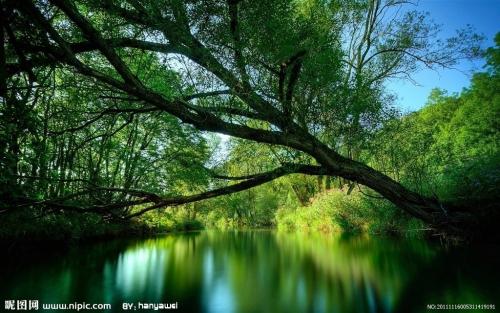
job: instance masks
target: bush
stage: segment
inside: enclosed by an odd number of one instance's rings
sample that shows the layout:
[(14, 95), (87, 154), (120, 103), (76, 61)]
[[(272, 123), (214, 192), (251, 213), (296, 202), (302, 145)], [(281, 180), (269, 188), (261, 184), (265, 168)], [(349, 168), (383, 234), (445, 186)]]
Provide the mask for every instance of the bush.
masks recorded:
[(342, 232), (351, 233), (359, 233), (363, 232), (374, 233), (401, 233), (407, 235), (419, 234), (418, 230), (424, 229), (424, 224), (415, 219), (410, 218), (407, 214), (396, 208), (387, 201), (370, 198), (358, 191), (354, 191), (349, 195), (343, 190), (334, 189), (321, 193), (314, 198), (309, 205), (294, 209), (280, 208), (275, 215), (276, 222), (278, 230), (310, 232), (315, 232), (338, 233)]

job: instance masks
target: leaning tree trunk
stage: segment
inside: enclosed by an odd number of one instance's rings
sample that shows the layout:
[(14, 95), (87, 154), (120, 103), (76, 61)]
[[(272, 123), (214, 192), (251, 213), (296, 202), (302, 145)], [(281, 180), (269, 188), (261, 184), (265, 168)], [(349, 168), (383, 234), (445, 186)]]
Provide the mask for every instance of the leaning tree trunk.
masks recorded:
[(388, 176), (364, 164), (342, 156), (315, 138), (307, 134), (302, 134), (301, 139), (290, 141), (299, 143), (296, 147), (314, 157), (318, 162), (329, 170), (332, 175), (339, 176), (354, 182), (361, 184), (370, 188), (377, 192), (398, 207), (402, 209), (411, 215), (440, 229), (451, 231), (462, 231), (466, 228), (472, 228), (477, 222), (471, 214), (463, 211), (458, 211), (456, 207), (452, 207), (450, 204), (446, 205), (438, 200), (433, 198), (428, 198), (410, 190)]
[[(151, 16), (140, 19), (140, 27), (146, 26), (163, 34), (168, 41), (168, 45), (156, 42), (140, 41), (129, 38), (125, 40), (109, 40), (104, 38), (101, 33), (70, 1), (62, 0), (49, 1), (61, 9), (83, 34), (89, 42), (84, 42), (87, 47), (79, 52), (99, 50), (122, 79), (106, 75), (78, 59), (73, 45), (68, 43), (32, 2), (28, 0), (15, 7), (30, 20), (52, 38), (57, 45), (48, 50), (50, 54), (47, 58), (48, 64), (57, 60), (71, 66), (81, 74), (97, 80), (178, 118), (183, 122), (192, 125), (200, 130), (220, 133), (263, 143), (285, 146), (303, 151), (313, 157), (327, 170), (329, 175), (338, 176), (364, 185), (374, 190), (393, 203), (413, 216), (440, 227), (457, 229), (472, 221), (472, 215), (460, 212), (434, 199), (428, 198), (413, 192), (391, 178), (366, 165), (342, 156), (308, 133), (306, 127), (300, 128), (289, 112), (294, 86), (297, 80), (288, 81), (287, 97), (283, 100), (283, 110), (278, 109), (255, 91), (244, 75), (236, 75), (223, 64), (191, 31), (184, 17), (178, 21), (157, 22), (157, 16)], [(213, 95), (211, 92), (168, 100), (160, 94), (150, 90), (139, 79), (114, 49), (128, 47), (168, 54), (173, 52), (183, 55), (218, 78), (236, 96), (248, 105), (250, 111), (229, 107), (221, 107), (227, 110), (214, 110), (188, 102), (193, 99)], [(233, 118), (220, 118), (221, 114), (232, 117), (234, 115), (269, 123), (280, 131), (254, 128), (241, 123), (227, 122)], [(126, 9), (118, 7), (118, 12), (105, 11), (109, 13), (121, 15), (133, 25), (136, 21)], [(214, 195), (206, 193), (187, 198), (181, 201), (196, 201)], [(256, 185), (242, 183), (236, 188), (231, 188), (231, 192), (241, 191), (244, 186)], [(300, 61), (294, 65), (297, 76), (301, 65)], [(237, 16), (237, 7), (232, 7), (233, 19)], [(245, 63), (238, 69), (245, 74)], [(224, 190), (216, 195), (228, 194), (230, 190)], [(239, 42), (237, 33), (233, 33), (235, 42)], [(235, 56), (237, 64), (242, 60), (239, 56)]]

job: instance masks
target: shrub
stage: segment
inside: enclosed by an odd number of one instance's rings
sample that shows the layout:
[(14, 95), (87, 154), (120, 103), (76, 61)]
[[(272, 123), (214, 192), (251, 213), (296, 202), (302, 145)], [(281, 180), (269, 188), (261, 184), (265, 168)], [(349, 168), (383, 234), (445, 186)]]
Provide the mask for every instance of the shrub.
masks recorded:
[(290, 231), (340, 233), (340, 232), (353, 233), (367, 232), (372, 233), (409, 233), (409, 229), (412, 233), (424, 228), (423, 224), (417, 220), (410, 218), (407, 214), (396, 208), (390, 203), (384, 200), (373, 199), (358, 191), (354, 191), (348, 195), (344, 190), (334, 189), (321, 193), (311, 200), (310, 205), (299, 207), (295, 209), (281, 208), (276, 213), (275, 218), (278, 230)]

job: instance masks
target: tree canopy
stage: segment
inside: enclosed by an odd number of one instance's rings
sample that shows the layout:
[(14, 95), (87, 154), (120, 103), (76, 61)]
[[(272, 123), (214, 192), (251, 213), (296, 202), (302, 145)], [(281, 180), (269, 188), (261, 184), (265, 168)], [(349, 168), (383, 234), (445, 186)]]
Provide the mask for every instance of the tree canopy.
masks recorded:
[[(439, 27), (424, 13), (407, 9), (407, 1), (392, 0), (352, 1), (345, 0), (199, 1), (158, 0), (94, 1), (6, 1), (2, 2), (2, 45), (0, 57), (2, 108), (2, 137), (0, 145), (3, 191), (2, 197), (8, 201), (1, 210), (6, 212), (22, 207), (97, 213), (117, 218), (130, 218), (150, 210), (197, 201), (244, 190), (292, 173), (341, 177), (372, 189), (411, 215), (434, 225), (454, 230), (476, 219), (468, 210), (409, 188), (362, 156), (364, 148), (383, 135), (382, 126), (396, 116), (392, 96), (383, 86), (388, 79), (407, 79), (421, 67), (437, 68), (454, 66), (460, 60), (479, 56), (481, 37), (468, 29), (458, 32), (456, 37), (441, 41), (438, 36)], [(257, 170), (232, 177), (211, 162), (213, 146), (209, 131), (257, 143), (270, 155)], [(492, 72), (483, 75), (497, 75), (497, 49), (488, 52)], [(444, 132), (451, 133), (461, 122), (457, 116)], [(478, 76), (473, 84), (492, 83)], [(477, 139), (465, 138), (452, 149)]]

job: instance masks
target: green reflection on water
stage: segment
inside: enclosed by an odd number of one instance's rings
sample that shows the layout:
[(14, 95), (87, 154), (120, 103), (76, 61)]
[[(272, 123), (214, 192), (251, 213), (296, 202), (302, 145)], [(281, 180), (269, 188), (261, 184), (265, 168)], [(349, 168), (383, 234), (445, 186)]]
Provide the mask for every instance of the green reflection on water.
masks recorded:
[(294, 234), (263, 231), (221, 232), (207, 232), (169, 235), (152, 239), (129, 241), (116, 241), (74, 249), (68, 252), (30, 257), (5, 255), (2, 259), (0, 295), (6, 299), (38, 299), (42, 303), (71, 303), (75, 301), (93, 303), (112, 303), (115, 311), (121, 311), (121, 302), (179, 302), (179, 311), (188, 312), (425, 312), (427, 303), (495, 303), (496, 297), (500, 292), (496, 267), (500, 259), (494, 249), (479, 249), (463, 248), (446, 251), (423, 241), (393, 240), (377, 238)]

